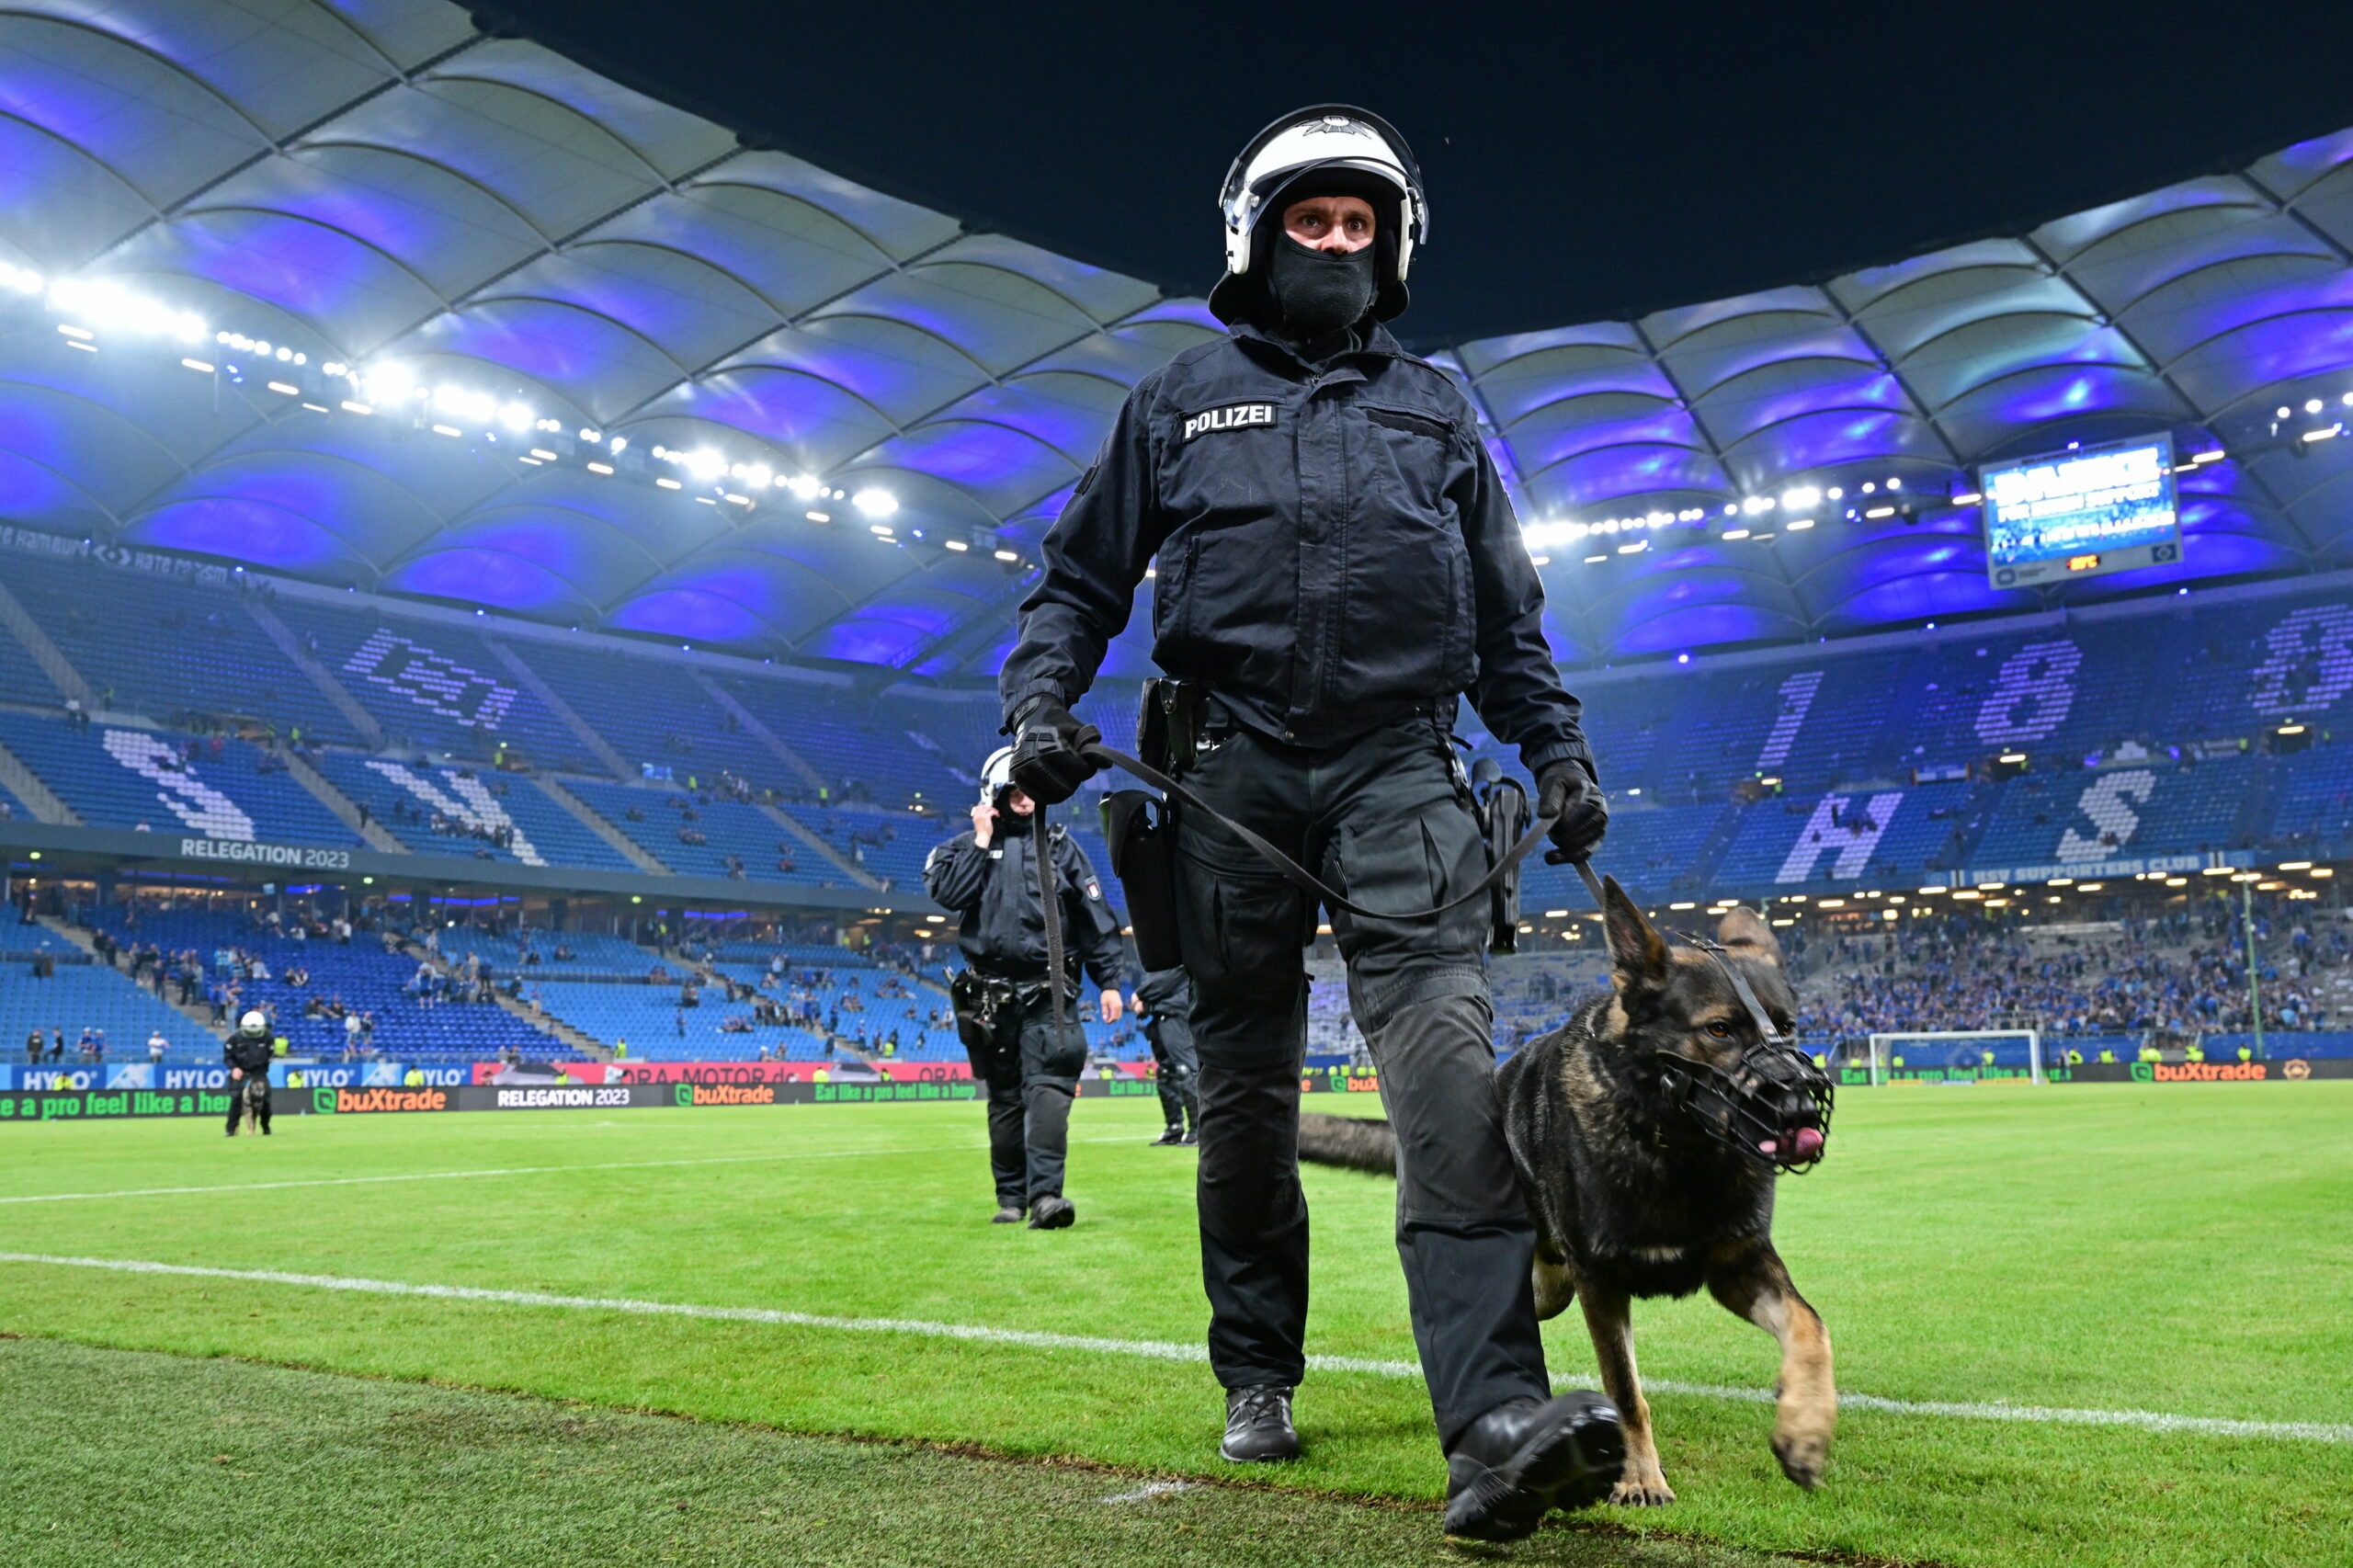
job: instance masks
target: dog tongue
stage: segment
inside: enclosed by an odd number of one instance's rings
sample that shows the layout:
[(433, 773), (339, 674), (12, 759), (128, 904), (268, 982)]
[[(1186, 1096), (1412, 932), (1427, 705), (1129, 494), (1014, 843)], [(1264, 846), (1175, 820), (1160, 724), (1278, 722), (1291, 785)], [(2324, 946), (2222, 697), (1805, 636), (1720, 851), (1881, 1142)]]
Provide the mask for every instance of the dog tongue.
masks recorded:
[(1794, 1143), (1796, 1155), (1801, 1161), (1819, 1158), (1826, 1142), (1821, 1131), (1812, 1128), (1802, 1128), (1795, 1134)]
[(1759, 1152), (1765, 1155), (1771, 1156), (1778, 1153), (1779, 1145), (1776, 1140), (1769, 1138), (1759, 1141), (1757, 1147)]

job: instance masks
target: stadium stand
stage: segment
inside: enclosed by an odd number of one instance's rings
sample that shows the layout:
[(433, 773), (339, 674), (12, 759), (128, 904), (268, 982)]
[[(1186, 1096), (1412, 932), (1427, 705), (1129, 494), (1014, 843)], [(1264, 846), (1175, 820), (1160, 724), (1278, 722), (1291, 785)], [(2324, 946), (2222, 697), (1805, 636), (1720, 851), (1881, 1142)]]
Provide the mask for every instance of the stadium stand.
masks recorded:
[(893, 812), (850, 807), (828, 808), (789, 802), (780, 808), (858, 867), (897, 889), (920, 889), (924, 860), (932, 846), (961, 827), (903, 812)]
[(976, 766), (985, 751), (966, 761), (943, 745), (938, 751), (925, 744), (910, 703), (855, 704), (822, 688), (767, 680), (743, 679), (729, 683), (729, 690), (761, 722), (782, 737), (821, 778), (824, 800), (896, 808), (962, 794), (950, 769), (951, 760), (968, 770)]
[(817, 854), (756, 805), (704, 791), (693, 793), (676, 787), (574, 779), (565, 786), (617, 829), (675, 873), (789, 885), (835, 887), (853, 885), (850, 877)]
[(65, 720), (0, 710), (0, 740), (88, 824), (229, 839), (273, 839), (334, 845), (352, 843), (352, 833), (262, 747), (218, 735), (183, 739), (152, 731), (110, 724), (74, 724)]
[(601, 771), (592, 751), (499, 658), (487, 642), (467, 628), (441, 620), (383, 613), (382, 609), (289, 594), (273, 598), (271, 608), (395, 744), (424, 747), (470, 760), (487, 760), (504, 744), (542, 767)]
[(344, 753), (328, 753), (316, 759), (321, 772), (411, 850), (424, 855), (474, 855), (525, 865), (558, 865), (622, 871), (634, 869), (632, 863), (527, 778), (504, 777), (466, 766), (432, 766)]
[[(727, 1003), (719, 988), (703, 987), (696, 1006), (682, 1005), (682, 981), (675, 978), (666, 983), (572, 981), (560, 976), (535, 977), (525, 984), (525, 1000), (614, 1050), (622, 1059), (633, 1061), (736, 1061), (756, 1059), (764, 1048), (781, 1060), (821, 1061), (832, 1057), (821, 1034), (798, 1026), (756, 1024), (750, 1004)], [(746, 1026), (745, 1032), (732, 1032), (722, 1027), (733, 1020)]]
[[(73, 1066), (85, 1061), (80, 1046), (85, 1031), (96, 1031), (105, 1041), (104, 1062), (110, 1064), (149, 1062), (149, 1038), (160, 1030), (170, 1043), (164, 1062), (170, 1065), (215, 1064), (220, 1061), (220, 1041), (210, 1032), (116, 968), (92, 961), (81, 950), (60, 941), (63, 953), (48, 949), (56, 962), (47, 977), (35, 977), (30, 966), (10, 961), (0, 978), (0, 1062), (24, 1062), (23, 1046), (30, 1028), (63, 1032), (65, 1049), (63, 1059), (46, 1062), (52, 1066)], [(7, 959), (16, 960), (16, 936), (9, 935)]]
[[(313, 997), (374, 1017), (368, 1046), (375, 1058), (421, 1063), (477, 1060), (506, 1054), (547, 1060), (562, 1053), (560, 1042), (490, 1001), (434, 1001), (415, 990), (420, 961), (407, 954), (385, 949), (371, 933), (358, 933), (347, 944), (324, 937), (296, 937), (257, 924), (245, 914), (200, 909), (165, 909), (113, 903), (88, 910), (93, 926), (121, 943), (152, 942), (167, 952), (196, 951), (211, 983), (236, 983), (239, 991), (226, 1010), (233, 1015), (256, 1006), (273, 1008), (278, 1031), (289, 1040), (289, 1057), (335, 1061), (345, 1053), (347, 1034), (341, 1018), (304, 1014)], [(239, 955), (259, 960), (267, 974), (242, 974)], [(307, 981), (296, 984), (291, 971), (306, 972)]]
[(415, 935), (440, 954), (456, 960), (476, 955), (503, 973), (518, 974), (529, 980), (572, 978), (642, 978), (658, 960), (657, 955), (620, 937), (604, 933), (533, 930), (519, 936), (495, 934), (471, 925), (454, 924), (427, 927)]
[[(357, 741), (350, 725), (326, 697), (267, 637), (244, 608), (246, 592), (201, 581), (193, 570), (180, 576), (110, 568), (94, 562), (17, 551), (6, 558), (7, 587), (92, 687), (98, 710), (142, 713), (162, 722), (199, 715), (217, 721), (250, 719), (306, 740)], [(53, 687), (36, 673), (34, 681), (10, 691), (47, 691), (47, 701), (58, 700)]]

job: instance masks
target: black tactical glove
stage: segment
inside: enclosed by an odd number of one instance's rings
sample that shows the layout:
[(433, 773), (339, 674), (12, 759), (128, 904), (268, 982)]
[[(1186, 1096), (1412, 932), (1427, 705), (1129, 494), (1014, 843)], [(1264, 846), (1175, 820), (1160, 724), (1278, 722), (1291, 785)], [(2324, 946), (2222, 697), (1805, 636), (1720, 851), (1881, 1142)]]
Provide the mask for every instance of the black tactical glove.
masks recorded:
[(1100, 743), (1100, 732), (1094, 726), (1081, 723), (1062, 702), (1046, 696), (1031, 699), (1015, 718), (1015, 751), (1009, 766), (1012, 781), (1040, 806), (1052, 806), (1069, 799), (1085, 780), (1101, 769), (1080, 755), (1083, 747)]
[(1539, 773), (1537, 815), (1552, 819), (1549, 835), (1556, 848), (1546, 856), (1550, 863), (1586, 860), (1602, 841), (1607, 830), (1608, 814), (1607, 800), (1591, 772), (1581, 763), (1564, 760), (1548, 765)]

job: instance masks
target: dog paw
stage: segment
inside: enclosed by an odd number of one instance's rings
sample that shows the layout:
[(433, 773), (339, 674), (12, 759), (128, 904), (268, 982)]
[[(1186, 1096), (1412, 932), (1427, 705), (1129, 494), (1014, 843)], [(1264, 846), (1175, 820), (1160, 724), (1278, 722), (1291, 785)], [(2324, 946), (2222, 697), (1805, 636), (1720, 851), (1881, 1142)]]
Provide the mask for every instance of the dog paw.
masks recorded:
[(1812, 1435), (1776, 1435), (1771, 1445), (1783, 1473), (1792, 1482), (1810, 1492), (1820, 1485), (1826, 1464), (1828, 1443), (1826, 1437)]
[(1654, 1473), (1647, 1478), (1631, 1478), (1621, 1480), (1613, 1489), (1608, 1499), (1612, 1505), (1631, 1507), (1653, 1507), (1668, 1506), (1676, 1501), (1675, 1494), (1661, 1474)]

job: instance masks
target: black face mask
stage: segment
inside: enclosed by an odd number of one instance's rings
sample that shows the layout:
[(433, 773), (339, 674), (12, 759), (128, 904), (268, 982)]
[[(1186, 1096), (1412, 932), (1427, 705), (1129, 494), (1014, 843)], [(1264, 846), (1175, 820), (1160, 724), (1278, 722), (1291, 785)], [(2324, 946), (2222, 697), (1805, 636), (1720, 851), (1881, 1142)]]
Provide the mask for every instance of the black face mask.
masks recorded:
[(1310, 249), (1285, 234), (1278, 236), (1269, 255), (1267, 279), (1267, 295), (1283, 331), (1307, 344), (1327, 339), (1357, 324), (1370, 310), (1378, 292), (1375, 262), (1377, 246), (1368, 245), (1354, 252), (1332, 253)]

